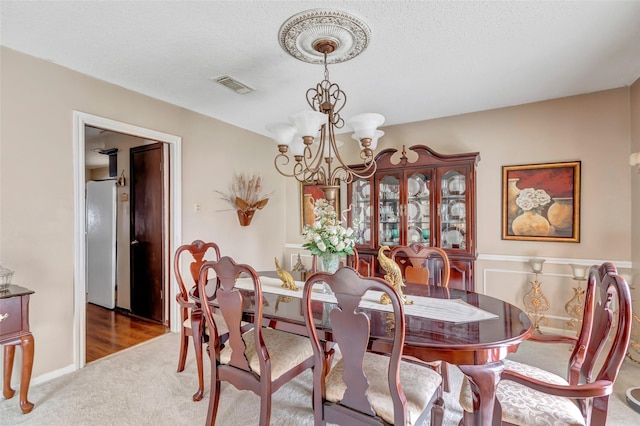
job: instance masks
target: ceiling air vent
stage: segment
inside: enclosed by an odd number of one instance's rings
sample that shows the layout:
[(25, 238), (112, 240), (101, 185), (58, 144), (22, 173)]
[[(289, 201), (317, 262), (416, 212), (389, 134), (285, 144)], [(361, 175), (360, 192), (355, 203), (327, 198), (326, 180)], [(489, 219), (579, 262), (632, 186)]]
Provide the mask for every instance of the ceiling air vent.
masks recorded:
[(245, 94), (254, 91), (255, 89), (227, 75), (218, 77), (212, 78), (212, 80), (234, 91), (239, 94)]

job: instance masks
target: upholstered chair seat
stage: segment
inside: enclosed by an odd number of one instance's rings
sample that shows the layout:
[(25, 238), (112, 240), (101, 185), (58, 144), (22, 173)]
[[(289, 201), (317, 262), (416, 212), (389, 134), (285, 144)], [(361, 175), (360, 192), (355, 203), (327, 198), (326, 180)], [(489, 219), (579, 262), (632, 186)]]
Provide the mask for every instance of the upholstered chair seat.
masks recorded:
[[(421, 365), (403, 362), (400, 366), (400, 382), (406, 397), (407, 419), (407, 425), (412, 425), (428, 407), (432, 396), (438, 389), (442, 382), (442, 376), (431, 369), (425, 368)], [(389, 365), (389, 357), (367, 352), (364, 356), (364, 370), (369, 382), (369, 387), (367, 394), (377, 415), (392, 425), (394, 419), (393, 405), (389, 389), (389, 383), (387, 373)], [(326, 389), (326, 400), (334, 402), (342, 401), (346, 389), (346, 385), (343, 380), (344, 364), (340, 358), (331, 369), (325, 381)]]
[[(537, 391), (512, 381), (501, 381), (496, 392), (496, 397), (501, 402), (503, 422), (519, 425), (529, 425), (540, 424), (582, 426), (586, 424), (579, 407), (569, 398), (560, 397)], [(509, 360), (504, 360), (505, 370), (513, 371), (547, 383), (561, 385), (568, 385), (568, 381), (557, 375), (533, 366)], [(467, 379), (465, 378), (462, 385), (460, 397), (460, 404), (464, 410), (469, 412), (473, 411), (472, 396), (471, 388)], [(539, 419), (548, 419), (543, 423), (539, 423)]]
[[(276, 380), (289, 370), (313, 356), (313, 351), (308, 338), (290, 333), (269, 328), (262, 329), (262, 336), (271, 360), (271, 379)], [(251, 368), (256, 374), (260, 375), (260, 362), (256, 351), (253, 331), (249, 331), (243, 334), (243, 339), (246, 346), (245, 355)], [(231, 359), (232, 351), (231, 347), (229, 345), (220, 351), (220, 364), (229, 364)]]
[[(213, 314), (218, 330), (219, 335), (225, 335), (228, 333), (228, 329), (226, 325), (222, 316), (218, 314)], [(189, 309), (187, 318), (183, 322), (183, 327), (191, 329), (191, 309)], [(205, 321), (204, 326), (204, 336), (209, 336), (209, 331), (208, 326)]]

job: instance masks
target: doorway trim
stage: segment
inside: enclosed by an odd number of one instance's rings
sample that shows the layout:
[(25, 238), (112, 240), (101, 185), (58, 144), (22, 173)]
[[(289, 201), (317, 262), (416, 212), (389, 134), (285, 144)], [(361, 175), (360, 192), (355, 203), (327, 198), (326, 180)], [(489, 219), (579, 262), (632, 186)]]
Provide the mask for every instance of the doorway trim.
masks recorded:
[[(182, 176), (181, 163), (181, 137), (106, 118), (77, 111), (73, 111), (74, 171), (74, 283), (74, 361), (75, 369), (81, 369), (86, 363), (85, 349), (86, 333), (86, 248), (85, 235), (86, 231), (85, 202), (85, 125), (166, 143), (168, 143), (170, 176), (169, 181), (169, 233), (165, 236), (166, 246), (170, 247), (169, 254), (173, 253), (181, 243), (182, 220), (181, 199)], [(173, 274), (169, 274), (169, 314), (171, 330), (175, 333), (179, 331), (178, 311), (171, 302), (176, 299), (177, 283)]]

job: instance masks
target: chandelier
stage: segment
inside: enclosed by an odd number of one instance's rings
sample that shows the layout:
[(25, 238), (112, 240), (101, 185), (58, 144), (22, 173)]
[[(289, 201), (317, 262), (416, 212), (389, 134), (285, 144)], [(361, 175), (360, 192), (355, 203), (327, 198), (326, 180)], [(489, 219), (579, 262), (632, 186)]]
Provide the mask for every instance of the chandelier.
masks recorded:
[[(299, 181), (319, 185), (328, 201), (334, 202), (340, 182), (349, 183), (355, 178), (370, 178), (377, 169), (373, 154), (378, 140), (385, 132), (376, 129), (384, 123), (384, 116), (374, 113), (359, 114), (345, 121), (340, 114), (346, 103), (346, 95), (339, 85), (329, 81), (328, 62), (336, 63), (348, 60), (359, 54), (367, 47), (370, 34), (368, 26), (360, 19), (345, 12), (325, 9), (315, 9), (295, 15), (284, 23), (280, 30), (280, 43), (284, 50), (301, 61), (324, 64), (324, 79), (314, 87), (307, 90), (306, 98), (311, 110), (300, 111), (291, 115), (288, 123), (276, 123), (267, 126), (278, 146), (278, 153), (273, 161), (276, 169), (281, 175), (294, 178)], [(346, 124), (354, 130), (352, 138), (359, 142), (361, 164), (355, 167), (347, 166), (338, 149), (344, 143), (336, 139), (336, 129), (340, 129)]]

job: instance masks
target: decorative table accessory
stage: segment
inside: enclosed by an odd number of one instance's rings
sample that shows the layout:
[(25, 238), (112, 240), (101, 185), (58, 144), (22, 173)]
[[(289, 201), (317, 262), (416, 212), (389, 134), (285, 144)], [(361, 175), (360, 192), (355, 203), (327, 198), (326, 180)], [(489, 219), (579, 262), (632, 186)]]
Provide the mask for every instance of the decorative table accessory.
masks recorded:
[(11, 283), (12, 277), (14, 273), (15, 272), (7, 268), (0, 266), (0, 289), (4, 289), (8, 287)]
[(256, 174), (249, 176), (241, 173), (235, 175), (227, 193), (220, 191), (215, 191), (221, 196), (220, 198), (228, 202), (237, 212), (238, 218), (241, 226), (248, 226), (251, 222), (256, 210), (262, 210), (268, 203), (270, 194), (263, 194), (262, 177)]
[(296, 291), (299, 289), (296, 285), (292, 276), (288, 271), (281, 269), (278, 259), (274, 257), (276, 270), (279, 278), (283, 282), (282, 287)]
[[(403, 281), (402, 274), (399, 266), (396, 262), (385, 255), (384, 251), (391, 249), (387, 246), (381, 246), (378, 252), (378, 260), (383, 269), (387, 272), (383, 278), (390, 283), (396, 290), (399, 294), (404, 304), (413, 304), (413, 301), (409, 301), (403, 293), (402, 289), (405, 285)], [(391, 302), (388, 296), (384, 292), (380, 298), (380, 304), (388, 304)]]

